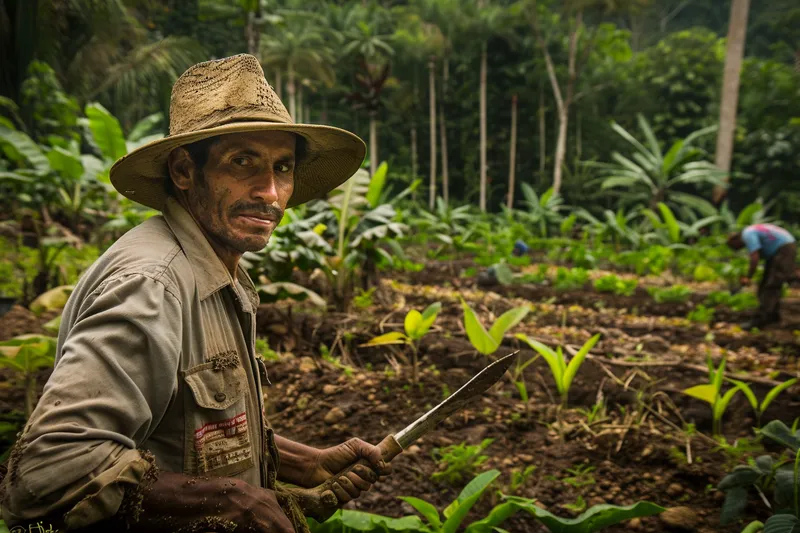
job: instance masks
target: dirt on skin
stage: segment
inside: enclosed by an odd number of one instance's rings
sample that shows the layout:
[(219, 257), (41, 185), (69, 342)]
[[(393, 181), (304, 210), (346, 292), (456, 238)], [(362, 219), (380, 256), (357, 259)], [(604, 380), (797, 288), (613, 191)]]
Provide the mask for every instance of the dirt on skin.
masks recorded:
[(233, 533), (238, 528), (237, 523), (217, 517), (208, 517), (193, 521), (188, 525), (177, 530), (176, 533), (206, 533), (210, 532), (221, 533)]
[(141, 457), (147, 461), (151, 466), (144, 474), (140, 483), (134, 486), (125, 488), (122, 502), (115, 516), (129, 528), (131, 523), (135, 523), (139, 521), (142, 514), (145, 510), (143, 508), (144, 497), (147, 492), (158, 479), (159, 470), (156, 465), (154, 456), (149, 450), (139, 450)]

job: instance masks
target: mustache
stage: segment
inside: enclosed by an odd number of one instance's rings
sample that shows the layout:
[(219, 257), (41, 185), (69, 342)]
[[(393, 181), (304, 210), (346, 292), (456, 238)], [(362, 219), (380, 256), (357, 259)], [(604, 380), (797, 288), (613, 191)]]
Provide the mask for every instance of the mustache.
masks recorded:
[(232, 205), (229, 211), (231, 215), (237, 215), (243, 213), (260, 214), (273, 216), (278, 223), (281, 220), (284, 214), (284, 210), (279, 207), (273, 205), (257, 203), (251, 203), (243, 201), (238, 201)]

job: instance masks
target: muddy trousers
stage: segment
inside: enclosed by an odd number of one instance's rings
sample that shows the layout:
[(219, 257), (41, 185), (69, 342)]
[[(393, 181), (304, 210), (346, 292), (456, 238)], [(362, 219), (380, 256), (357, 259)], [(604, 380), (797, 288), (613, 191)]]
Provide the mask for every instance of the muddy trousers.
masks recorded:
[(760, 306), (757, 321), (762, 324), (774, 323), (780, 320), (780, 301), (782, 294), (783, 284), (791, 281), (795, 277), (796, 243), (790, 243), (780, 247), (774, 255), (766, 261), (763, 276), (758, 288), (758, 295)]

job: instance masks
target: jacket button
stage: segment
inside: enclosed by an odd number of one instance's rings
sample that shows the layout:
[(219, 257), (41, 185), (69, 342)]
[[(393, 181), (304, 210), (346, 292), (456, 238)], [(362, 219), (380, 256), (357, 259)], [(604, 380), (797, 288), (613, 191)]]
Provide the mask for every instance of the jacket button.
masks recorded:
[(221, 392), (217, 392), (214, 397), (217, 402), (224, 402), (226, 399), (226, 394)]

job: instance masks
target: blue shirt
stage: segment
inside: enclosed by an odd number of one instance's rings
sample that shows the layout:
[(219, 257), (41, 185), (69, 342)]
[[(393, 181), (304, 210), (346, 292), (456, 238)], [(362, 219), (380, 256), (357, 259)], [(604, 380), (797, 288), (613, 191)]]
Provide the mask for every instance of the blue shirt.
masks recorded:
[(742, 231), (742, 238), (748, 251), (752, 253), (758, 250), (762, 256), (767, 259), (773, 257), (779, 248), (786, 244), (795, 242), (794, 237), (787, 231), (777, 226), (770, 224), (758, 224), (749, 226)]

